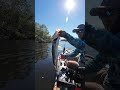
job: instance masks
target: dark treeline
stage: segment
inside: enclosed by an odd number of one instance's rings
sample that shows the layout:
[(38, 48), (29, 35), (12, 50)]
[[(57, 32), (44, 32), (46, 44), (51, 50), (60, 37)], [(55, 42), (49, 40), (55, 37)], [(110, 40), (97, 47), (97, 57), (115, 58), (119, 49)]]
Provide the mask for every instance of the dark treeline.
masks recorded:
[(43, 25), (36, 23), (35, 24), (35, 36), (36, 42), (50, 42), (51, 40), (51, 36), (49, 34), (48, 27), (47, 29), (46, 25), (42, 24)]
[(31, 4), (34, 3), (30, 0), (0, 0), (0, 39), (34, 39), (35, 32), (34, 27), (34, 5)]

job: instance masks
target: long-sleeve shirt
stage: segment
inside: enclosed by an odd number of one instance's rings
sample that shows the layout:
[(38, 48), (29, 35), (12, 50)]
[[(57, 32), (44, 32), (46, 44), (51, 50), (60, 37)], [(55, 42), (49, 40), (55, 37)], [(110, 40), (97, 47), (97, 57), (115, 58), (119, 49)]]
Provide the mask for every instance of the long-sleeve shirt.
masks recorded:
[[(80, 52), (82, 56), (83, 52), (83, 51), (85, 47), (85, 42), (80, 39), (72, 37), (70, 34), (66, 33), (67, 34), (63, 37), (66, 38), (68, 42), (76, 48), (77, 49), (73, 50), (75, 51), (67, 55), (65, 55), (65, 58), (69, 58), (77, 56)], [(80, 59), (80, 58), (79, 57), (79, 59)]]
[(98, 55), (97, 56), (94, 60), (85, 64), (85, 69), (87, 74), (88, 73), (93, 71), (97, 71), (101, 69), (105, 64), (109, 64), (109, 68), (107, 77), (105, 81), (105, 83), (106, 83), (112, 86), (113, 85), (118, 85), (116, 86), (120, 85), (120, 79), (117, 78), (120, 78), (120, 32), (114, 35), (112, 33), (105, 31), (97, 30), (93, 30), (93, 28), (89, 26), (86, 25), (85, 34), (85, 40), (86, 44), (87, 44), (97, 50), (100, 54)]

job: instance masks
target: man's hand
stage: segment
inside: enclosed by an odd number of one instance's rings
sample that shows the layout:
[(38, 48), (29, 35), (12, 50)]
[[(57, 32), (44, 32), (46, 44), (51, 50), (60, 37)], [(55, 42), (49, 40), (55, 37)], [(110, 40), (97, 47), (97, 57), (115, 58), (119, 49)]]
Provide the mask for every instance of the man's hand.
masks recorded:
[(73, 69), (79, 68), (77, 67), (79, 66), (78, 62), (74, 61), (67, 61), (67, 67)]
[(64, 37), (66, 34), (66, 32), (61, 30), (62, 29), (57, 29), (56, 31), (57, 35), (61, 36), (59, 37)]

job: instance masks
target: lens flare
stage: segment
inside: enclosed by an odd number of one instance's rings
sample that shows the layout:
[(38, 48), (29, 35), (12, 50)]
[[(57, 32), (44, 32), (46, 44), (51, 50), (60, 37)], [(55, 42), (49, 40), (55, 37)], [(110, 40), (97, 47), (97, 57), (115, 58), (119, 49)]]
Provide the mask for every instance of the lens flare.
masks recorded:
[(66, 17), (66, 24), (68, 21), (68, 17)]

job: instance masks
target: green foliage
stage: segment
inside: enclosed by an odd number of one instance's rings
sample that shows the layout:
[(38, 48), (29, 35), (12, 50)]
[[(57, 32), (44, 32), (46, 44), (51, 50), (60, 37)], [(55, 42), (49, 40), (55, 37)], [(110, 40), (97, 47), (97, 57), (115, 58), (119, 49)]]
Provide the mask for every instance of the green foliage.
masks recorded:
[(35, 7), (29, 2), (27, 1), (29, 0), (0, 0), (0, 39), (34, 39), (34, 31), (35, 33), (34, 26), (34, 13), (32, 8)]
[(35, 23), (35, 38), (37, 42), (50, 42), (51, 40), (51, 36), (49, 35), (48, 28), (43, 24), (41, 25), (37, 23)]

